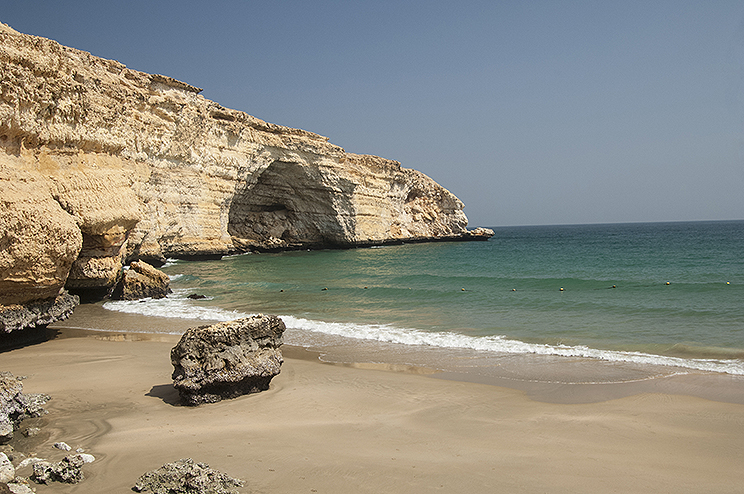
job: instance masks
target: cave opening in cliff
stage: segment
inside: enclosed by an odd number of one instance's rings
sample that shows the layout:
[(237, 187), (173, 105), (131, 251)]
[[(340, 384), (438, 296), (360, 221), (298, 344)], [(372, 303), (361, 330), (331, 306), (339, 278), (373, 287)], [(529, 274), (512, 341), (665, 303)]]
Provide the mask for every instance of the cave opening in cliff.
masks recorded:
[(324, 175), (319, 167), (301, 163), (276, 160), (261, 173), (253, 184), (246, 183), (244, 189), (235, 194), (229, 212), (228, 232), (239, 249), (280, 249), (321, 246), (342, 246), (348, 244), (355, 231), (355, 223), (351, 199), (355, 186), (352, 182), (329, 175)]

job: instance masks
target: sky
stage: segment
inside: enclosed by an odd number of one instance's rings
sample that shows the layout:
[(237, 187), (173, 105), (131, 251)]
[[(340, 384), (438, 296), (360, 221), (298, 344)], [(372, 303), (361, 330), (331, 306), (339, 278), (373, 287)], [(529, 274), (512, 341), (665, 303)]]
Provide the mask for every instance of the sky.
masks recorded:
[(412, 1), (191, 1), (118, 1), (1, 0), (0, 20), (21, 32), (46, 37), (142, 71), (170, 76), (201, 88), (206, 98), (277, 124), (308, 130), (325, 136), (349, 152), (382, 156), (424, 172), (464, 201), (471, 226), (496, 226), (744, 219), (744, 2), (736, 1)]

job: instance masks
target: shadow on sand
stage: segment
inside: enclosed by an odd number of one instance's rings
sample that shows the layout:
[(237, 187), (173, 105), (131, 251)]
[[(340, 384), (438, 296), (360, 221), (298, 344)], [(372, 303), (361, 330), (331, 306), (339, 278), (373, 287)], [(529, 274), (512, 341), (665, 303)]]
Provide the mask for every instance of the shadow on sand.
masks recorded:
[(149, 392), (145, 394), (145, 396), (158, 398), (167, 404), (174, 406), (183, 406), (178, 392), (172, 384), (164, 384), (162, 385), (154, 385)]

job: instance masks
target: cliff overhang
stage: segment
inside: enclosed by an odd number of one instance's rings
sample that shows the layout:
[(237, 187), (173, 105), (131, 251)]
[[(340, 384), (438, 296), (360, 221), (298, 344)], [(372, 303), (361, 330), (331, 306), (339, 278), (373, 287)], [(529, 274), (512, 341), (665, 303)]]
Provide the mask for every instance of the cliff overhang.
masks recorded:
[(156, 261), (171, 257), (214, 257), (243, 251), (357, 247), (407, 242), (483, 239), (488, 233), (470, 234), (461, 200), (425, 175), (382, 157), (351, 154), (319, 134), (269, 123), (240, 111), (226, 108), (201, 96), (201, 89), (166, 76), (135, 71), (116, 61), (103, 59), (45, 38), (24, 35), (0, 23), (0, 230), (0, 304), (23, 304), (57, 297), (65, 286), (72, 291), (108, 294), (121, 276), (123, 264), (134, 259)]

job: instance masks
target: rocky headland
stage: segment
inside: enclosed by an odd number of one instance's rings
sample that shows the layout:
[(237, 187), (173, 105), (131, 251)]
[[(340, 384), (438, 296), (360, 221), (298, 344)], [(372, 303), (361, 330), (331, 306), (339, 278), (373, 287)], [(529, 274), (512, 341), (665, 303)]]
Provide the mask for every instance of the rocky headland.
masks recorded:
[[(156, 264), (168, 257), (220, 256), (241, 251), (363, 246), (398, 242), (489, 238), (489, 231), (468, 231), (462, 201), (427, 176), (381, 157), (349, 153), (313, 132), (271, 124), (240, 111), (225, 108), (199, 95), (201, 89), (163, 75), (145, 73), (44, 38), (22, 34), (0, 23), (0, 293), (2, 307), (57, 300), (64, 289), (81, 296), (110, 294), (122, 276), (122, 266), (134, 259)], [(6, 323), (5, 331), (18, 326)]]

